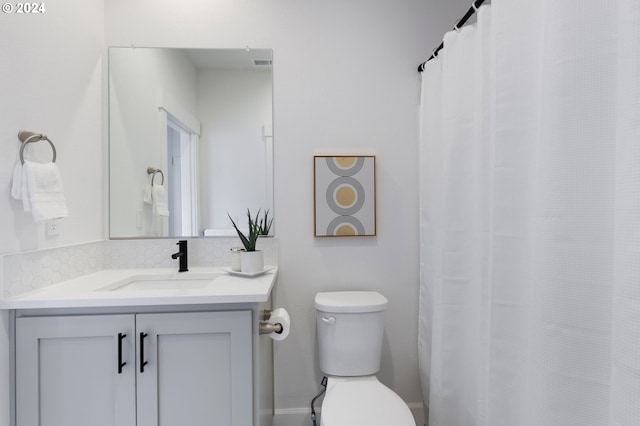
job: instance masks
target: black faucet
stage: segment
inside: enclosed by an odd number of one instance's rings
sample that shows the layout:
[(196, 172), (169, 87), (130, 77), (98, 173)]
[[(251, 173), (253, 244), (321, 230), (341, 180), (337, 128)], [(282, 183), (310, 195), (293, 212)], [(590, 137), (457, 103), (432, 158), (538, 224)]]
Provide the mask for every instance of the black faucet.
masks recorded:
[(176, 244), (179, 245), (179, 251), (171, 255), (172, 259), (176, 259), (179, 258), (179, 272), (183, 272), (188, 271), (188, 259), (187, 240), (181, 240)]

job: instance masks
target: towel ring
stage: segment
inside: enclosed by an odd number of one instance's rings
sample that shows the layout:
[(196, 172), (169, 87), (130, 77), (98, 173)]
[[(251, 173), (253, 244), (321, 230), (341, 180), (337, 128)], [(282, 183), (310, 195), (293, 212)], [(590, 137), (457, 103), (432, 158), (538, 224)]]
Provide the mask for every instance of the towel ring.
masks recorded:
[(52, 163), (56, 161), (57, 154), (55, 146), (53, 143), (46, 135), (28, 131), (21, 130), (18, 134), (18, 138), (22, 143), (19, 154), (21, 164), (24, 164), (24, 150), (27, 144), (44, 140), (48, 142), (52, 148), (53, 154)]
[(164, 175), (161, 169), (151, 168), (153, 167), (148, 167), (147, 169), (147, 173), (152, 175), (151, 183), (152, 187), (154, 184), (154, 180), (157, 173), (160, 173), (162, 179), (161, 181), (161, 185), (164, 185)]

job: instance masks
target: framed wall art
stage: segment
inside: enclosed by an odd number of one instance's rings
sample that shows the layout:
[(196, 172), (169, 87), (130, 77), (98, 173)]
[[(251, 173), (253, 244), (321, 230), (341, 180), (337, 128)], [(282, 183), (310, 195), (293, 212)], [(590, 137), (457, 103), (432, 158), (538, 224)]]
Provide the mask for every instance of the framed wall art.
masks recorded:
[(315, 237), (339, 237), (376, 236), (376, 217), (375, 156), (314, 156), (314, 189)]

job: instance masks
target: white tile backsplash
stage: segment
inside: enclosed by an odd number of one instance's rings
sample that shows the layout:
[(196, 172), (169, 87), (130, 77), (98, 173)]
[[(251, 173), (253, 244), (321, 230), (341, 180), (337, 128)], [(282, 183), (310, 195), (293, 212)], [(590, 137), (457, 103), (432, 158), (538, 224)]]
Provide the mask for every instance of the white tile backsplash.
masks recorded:
[[(178, 260), (171, 259), (171, 254), (177, 251), (177, 239), (141, 239), (139, 240), (110, 240), (3, 255), (0, 260), (1, 295), (6, 298), (61, 282), (104, 269), (164, 267), (178, 266)], [(198, 238), (188, 239), (188, 257), (190, 266), (212, 266), (221, 267), (228, 266), (230, 262), (230, 248), (240, 246), (239, 239), (232, 237), (224, 238)], [(257, 248), (264, 251), (266, 265), (278, 265), (278, 240), (274, 238), (262, 238), (258, 241)]]
[(2, 256), (3, 269), (2, 284), (2, 297), (11, 297), (29, 291), (43, 288), (56, 283), (98, 271), (103, 269), (103, 262), (104, 242), (95, 242), (57, 248), (43, 249), (6, 255)]

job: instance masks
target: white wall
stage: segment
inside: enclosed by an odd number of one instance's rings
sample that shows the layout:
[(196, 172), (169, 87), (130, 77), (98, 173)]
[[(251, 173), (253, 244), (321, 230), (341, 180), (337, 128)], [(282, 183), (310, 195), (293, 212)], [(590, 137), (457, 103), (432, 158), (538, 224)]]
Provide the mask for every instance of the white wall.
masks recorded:
[[(45, 3), (46, 11), (40, 15), (0, 14), (0, 118), (0, 137), (4, 154), (0, 157), (0, 243), (0, 253), (3, 253), (103, 239), (104, 204), (102, 110), (104, 27), (103, 4), (101, 0), (67, 0), (63, 2)], [(53, 141), (57, 149), (57, 164), (62, 175), (70, 217), (60, 220), (60, 238), (46, 240), (44, 223), (36, 224), (29, 213), (23, 211), (20, 203), (10, 197), (10, 183), (20, 147), (17, 134), (21, 128), (47, 134)], [(28, 158), (44, 161), (50, 161), (51, 151), (47, 143), (34, 143), (25, 149)]]
[[(317, 368), (315, 321), (313, 298), (317, 291), (347, 289), (376, 289), (390, 298), (382, 369), (378, 377), (411, 403), (421, 401), (417, 370), (417, 305), (419, 274), (418, 251), (418, 129), (417, 114), (420, 78), (415, 68), (440, 41), (442, 35), (469, 6), (469, 1), (379, 0), (296, 2), (278, 0), (255, 2), (229, 0), (170, 2), (111, 0), (106, 3), (106, 36), (108, 44), (122, 44), (209, 47), (249, 47), (274, 48), (275, 233), (280, 239), (280, 274), (275, 305), (287, 307), (294, 323), (290, 338), (276, 345), (276, 408), (284, 409), (306, 408), (318, 389), (321, 375)], [(377, 155), (378, 237), (363, 239), (314, 239), (313, 234), (313, 154), (373, 154)]]
[[(202, 214), (202, 228), (231, 228), (227, 212), (242, 227), (246, 227), (246, 211), (248, 207), (254, 215), (260, 209), (264, 210), (270, 208), (264, 188), (266, 175), (267, 142), (263, 139), (263, 126), (272, 124), (272, 72), (261, 70), (200, 70), (198, 74), (199, 114), (202, 124), (202, 134), (200, 140), (200, 186)], [(241, 187), (244, 191), (231, 191), (232, 187)]]

